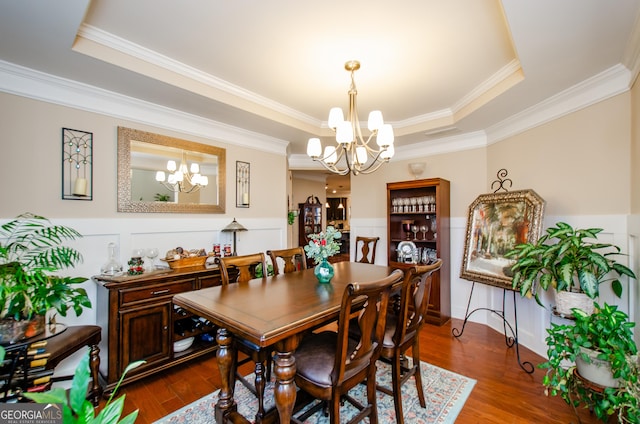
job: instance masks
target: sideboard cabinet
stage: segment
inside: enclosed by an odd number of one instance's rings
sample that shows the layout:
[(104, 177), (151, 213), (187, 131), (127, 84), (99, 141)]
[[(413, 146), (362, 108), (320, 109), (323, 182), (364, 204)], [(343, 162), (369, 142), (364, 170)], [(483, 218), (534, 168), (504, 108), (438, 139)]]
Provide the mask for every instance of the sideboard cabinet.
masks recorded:
[(449, 229), (450, 209), (450, 184), (448, 180), (437, 178), (387, 183), (387, 220), (388, 260), (389, 266), (405, 269), (423, 261), (424, 258), (440, 258), (444, 261), (440, 270), (433, 274), (430, 301), (426, 321), (433, 324), (442, 325), (450, 319), (451, 313), (450, 269), (450, 233)]
[[(147, 362), (128, 373), (122, 383), (128, 383), (161, 371), (173, 366), (215, 351), (217, 347), (213, 325), (172, 305), (172, 299), (175, 294), (215, 286), (221, 284), (218, 266), (212, 267), (196, 267), (171, 270), (157, 270), (139, 275), (110, 277), (101, 275), (92, 277), (97, 285), (97, 309), (98, 323), (103, 329), (101, 352), (101, 376), (104, 380), (106, 394), (113, 389), (127, 366), (134, 361), (143, 360)], [(174, 353), (174, 342), (194, 336), (194, 342), (188, 349)]]

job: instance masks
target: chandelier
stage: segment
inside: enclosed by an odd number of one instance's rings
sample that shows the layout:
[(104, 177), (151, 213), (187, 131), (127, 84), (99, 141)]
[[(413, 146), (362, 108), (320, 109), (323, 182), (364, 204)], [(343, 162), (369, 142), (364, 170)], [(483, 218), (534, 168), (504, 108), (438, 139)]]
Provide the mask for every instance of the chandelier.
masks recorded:
[(157, 171), (155, 179), (162, 184), (168, 189), (174, 192), (189, 193), (194, 192), (208, 185), (208, 177), (200, 174), (200, 168), (198, 163), (192, 163), (188, 167), (185, 152), (183, 152), (181, 161), (179, 167), (174, 160), (168, 160), (166, 168), (169, 174), (166, 176), (164, 171)]
[[(394, 135), (392, 125), (384, 124), (381, 111), (371, 111), (368, 120), (368, 128), (370, 132), (367, 138), (363, 137), (357, 113), (357, 91), (354, 79), (354, 72), (360, 68), (360, 62), (353, 60), (345, 63), (345, 69), (351, 73), (351, 83), (349, 91), (349, 109), (346, 121), (341, 108), (333, 107), (329, 112), (328, 126), (336, 133), (336, 144), (327, 146), (322, 154), (322, 146), (319, 138), (310, 138), (307, 147), (307, 154), (315, 161), (319, 161), (327, 170), (340, 175), (346, 175), (350, 173), (354, 175), (371, 173), (377, 170), (383, 163), (387, 163), (394, 154)], [(377, 146), (373, 146), (372, 140), (375, 136)]]

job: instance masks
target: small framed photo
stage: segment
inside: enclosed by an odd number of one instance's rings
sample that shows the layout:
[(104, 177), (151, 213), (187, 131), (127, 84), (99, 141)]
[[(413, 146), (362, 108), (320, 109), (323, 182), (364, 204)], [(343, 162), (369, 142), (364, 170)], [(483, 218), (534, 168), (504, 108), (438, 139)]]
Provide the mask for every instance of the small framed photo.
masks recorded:
[(250, 208), (250, 163), (240, 161), (236, 161), (236, 207), (246, 208)]
[(464, 254), (460, 278), (512, 290), (512, 277), (511, 268), (516, 261), (504, 257), (504, 254), (513, 249), (516, 245), (529, 242), (535, 243), (541, 235), (545, 202), (539, 195), (532, 190), (523, 190), (480, 195), (469, 207)]

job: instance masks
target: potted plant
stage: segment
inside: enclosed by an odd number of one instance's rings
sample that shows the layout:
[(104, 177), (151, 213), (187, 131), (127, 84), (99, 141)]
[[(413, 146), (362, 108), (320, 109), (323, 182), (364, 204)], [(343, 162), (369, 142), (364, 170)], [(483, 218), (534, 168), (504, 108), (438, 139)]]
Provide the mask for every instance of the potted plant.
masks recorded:
[(82, 261), (82, 255), (76, 250), (62, 244), (66, 241), (76, 239), (82, 236), (75, 230), (61, 225), (52, 225), (47, 218), (29, 213), (25, 213), (0, 227), (0, 342), (11, 342), (36, 335), (44, 329), (44, 316), (48, 310), (53, 309), (65, 317), (69, 308), (73, 308), (76, 314), (80, 315), (84, 307), (92, 307), (85, 289), (77, 286), (88, 279), (83, 277), (72, 277), (56, 275), (61, 269), (74, 267)]
[(69, 392), (62, 388), (54, 388), (49, 391), (41, 393), (24, 393), (25, 397), (37, 403), (62, 404), (62, 423), (67, 424), (130, 424), (135, 422), (140, 411), (136, 410), (120, 419), (124, 406), (125, 394), (114, 400), (114, 396), (126, 374), (131, 370), (145, 363), (145, 361), (137, 361), (127, 366), (107, 402), (96, 417), (94, 408), (90, 401), (85, 399), (90, 381), (89, 356), (88, 352), (81, 360), (75, 372)]
[[(591, 315), (578, 308), (573, 309), (574, 324), (556, 324), (552, 323), (546, 338), (548, 360), (538, 366), (547, 370), (542, 382), (548, 395), (560, 395), (567, 403), (575, 408), (581, 405), (589, 407), (599, 420), (606, 421), (612, 414), (623, 413), (628, 417), (638, 405), (638, 399), (632, 391), (626, 389), (626, 385), (638, 385), (638, 370), (633, 365), (637, 358), (637, 347), (634, 341), (632, 329), (635, 323), (629, 321), (627, 315), (615, 306), (606, 304), (601, 308), (596, 302), (594, 311)], [(604, 380), (592, 381), (601, 372), (604, 376)]]
[[(512, 287), (518, 290), (522, 296), (533, 297), (542, 306), (539, 296), (541, 292), (553, 287), (556, 298), (556, 308), (558, 313), (569, 316), (573, 308), (578, 307), (589, 312), (593, 310), (593, 299), (598, 297), (600, 284), (610, 280), (613, 292), (620, 298), (623, 286), (618, 278), (624, 275), (630, 278), (637, 278), (632, 270), (611, 258), (620, 254), (621, 248), (611, 244), (598, 242), (597, 235), (604, 230), (599, 228), (575, 229), (565, 222), (558, 222), (555, 226), (547, 229), (545, 234), (535, 243), (519, 244), (504, 256), (515, 259), (515, 263), (511, 268), (513, 272)], [(570, 304), (570, 298), (577, 298), (579, 303)], [(609, 277), (610, 272), (616, 277)]]

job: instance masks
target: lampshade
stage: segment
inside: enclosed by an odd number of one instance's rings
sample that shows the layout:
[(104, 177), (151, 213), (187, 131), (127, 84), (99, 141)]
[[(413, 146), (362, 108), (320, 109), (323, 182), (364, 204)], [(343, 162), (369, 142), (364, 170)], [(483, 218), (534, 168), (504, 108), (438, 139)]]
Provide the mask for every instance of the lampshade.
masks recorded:
[(235, 218), (234, 217), (233, 221), (221, 230), (223, 232), (232, 232), (243, 231), (247, 231), (247, 229), (237, 222)]

